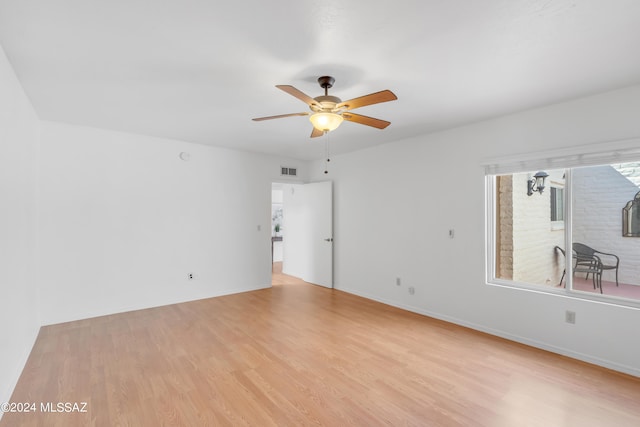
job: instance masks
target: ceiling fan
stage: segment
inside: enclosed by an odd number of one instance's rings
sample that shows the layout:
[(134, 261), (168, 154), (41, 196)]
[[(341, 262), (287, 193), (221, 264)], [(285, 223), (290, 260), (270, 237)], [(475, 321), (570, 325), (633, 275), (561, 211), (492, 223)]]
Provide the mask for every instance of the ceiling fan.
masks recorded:
[(396, 95), (389, 90), (385, 90), (345, 101), (337, 97), (328, 95), (328, 89), (332, 87), (335, 80), (332, 76), (322, 76), (318, 78), (318, 82), (325, 92), (323, 96), (312, 98), (294, 87), (289, 85), (276, 85), (276, 87), (306, 103), (312, 112), (303, 112), (256, 118), (251, 120), (261, 121), (294, 116), (308, 116), (314, 127), (310, 138), (321, 136), (325, 133), (334, 130), (345, 120), (381, 129), (386, 128), (391, 122), (349, 112), (354, 109), (374, 104), (396, 100)]

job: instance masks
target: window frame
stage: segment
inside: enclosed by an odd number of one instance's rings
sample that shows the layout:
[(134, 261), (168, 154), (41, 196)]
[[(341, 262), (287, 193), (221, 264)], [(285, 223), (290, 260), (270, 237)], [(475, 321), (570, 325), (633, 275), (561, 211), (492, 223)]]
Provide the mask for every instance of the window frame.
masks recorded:
[[(564, 216), (565, 212), (564, 203), (564, 197), (565, 187), (557, 184), (553, 185), (550, 185), (551, 210), (550, 215), (551, 226), (552, 230), (564, 229)], [(562, 192), (562, 198), (561, 196), (562, 204), (561, 209), (558, 209), (557, 202), (558, 199), (557, 194), (558, 190)], [(557, 220), (557, 217), (560, 211), (562, 218)], [(556, 219), (554, 219), (554, 212), (556, 216)]]
[[(550, 287), (540, 284), (525, 283), (497, 277), (496, 249), (497, 202), (497, 176), (501, 175), (523, 173), (532, 170), (545, 168), (538, 166), (532, 167), (522, 160), (517, 166), (509, 165), (502, 166), (494, 164), (485, 167), (485, 212), (486, 224), (485, 229), (486, 259), (486, 285), (504, 287), (525, 291), (530, 291), (584, 300), (600, 302), (625, 307), (640, 308), (640, 300), (626, 298), (603, 294), (591, 293), (573, 289), (573, 268), (571, 256), (565, 256), (566, 284), (563, 288)], [(632, 150), (631, 156), (621, 158), (620, 152), (608, 153), (603, 153), (583, 164), (566, 161), (567, 166), (562, 166), (563, 160), (559, 159), (552, 165), (547, 165), (546, 169), (565, 169), (565, 178), (563, 199), (564, 207), (564, 235), (565, 247), (572, 247), (573, 238), (572, 233), (573, 208), (572, 195), (572, 169), (576, 167), (604, 165), (632, 162), (640, 160), (640, 150)], [(552, 163), (547, 158), (545, 163)]]

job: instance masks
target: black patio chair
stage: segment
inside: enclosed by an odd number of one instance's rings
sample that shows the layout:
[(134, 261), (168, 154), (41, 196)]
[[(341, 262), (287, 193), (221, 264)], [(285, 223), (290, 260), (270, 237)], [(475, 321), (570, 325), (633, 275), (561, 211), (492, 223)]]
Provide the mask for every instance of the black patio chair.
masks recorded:
[[(600, 275), (603, 271), (610, 270), (615, 270), (616, 286), (619, 286), (618, 280), (619, 258), (617, 255), (609, 253), (602, 252), (592, 248), (584, 244), (575, 242), (573, 245), (573, 251), (576, 258), (576, 265), (588, 266), (596, 262), (596, 258), (599, 263)], [(589, 273), (587, 273), (586, 278), (588, 278)]]
[[(586, 273), (586, 279), (591, 273), (594, 289), (600, 289), (600, 293), (603, 293), (601, 282), (602, 270), (602, 263), (600, 259), (596, 254), (588, 258), (585, 254), (579, 256), (574, 249), (572, 258), (573, 262), (573, 274), (578, 273)], [(553, 249), (560, 252), (566, 257), (565, 251), (557, 245)], [(558, 286), (562, 285), (562, 283), (566, 274), (566, 269), (565, 267)]]

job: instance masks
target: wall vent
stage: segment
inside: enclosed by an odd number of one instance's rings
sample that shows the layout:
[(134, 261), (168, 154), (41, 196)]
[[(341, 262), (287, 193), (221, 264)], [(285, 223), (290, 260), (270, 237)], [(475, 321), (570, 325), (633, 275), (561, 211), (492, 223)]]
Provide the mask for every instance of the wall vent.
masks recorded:
[(292, 176), (297, 176), (297, 168), (281, 167), (281, 175)]

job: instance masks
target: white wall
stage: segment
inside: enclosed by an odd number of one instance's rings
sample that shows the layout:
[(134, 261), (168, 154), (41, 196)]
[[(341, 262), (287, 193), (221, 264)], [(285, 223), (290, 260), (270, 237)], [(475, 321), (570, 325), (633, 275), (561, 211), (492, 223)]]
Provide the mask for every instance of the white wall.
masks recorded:
[[(486, 159), (522, 155), (601, 142), (603, 151), (608, 149), (605, 142), (640, 136), (640, 86), (524, 112), (447, 131), (388, 144), (353, 153), (334, 157), (329, 177), (334, 180), (335, 284), (336, 288), (451, 321), (640, 376), (640, 341), (635, 339), (640, 318), (639, 310), (532, 291), (489, 285), (485, 281), (485, 185), (483, 164)], [(565, 310), (576, 311), (576, 325), (564, 323)], [(455, 228), (455, 239), (449, 239), (449, 228)], [(408, 286), (415, 286), (415, 295), (409, 295)], [(396, 286), (395, 277), (402, 278), (402, 286)], [(311, 170), (323, 170), (318, 162)], [(309, 179), (323, 179), (320, 174)]]
[[(272, 188), (272, 199), (271, 199), (273, 204), (282, 204), (283, 202), (283, 190), (282, 188)], [(273, 183), (272, 186), (273, 187)]]
[[(42, 322), (48, 324), (268, 287), (271, 283), (270, 245), (271, 227), (271, 182), (278, 177), (283, 161), (304, 171), (302, 162), (175, 141), (43, 121), (39, 180), (40, 202), (38, 219), (41, 238), (39, 258), (41, 264)], [(181, 152), (189, 152), (190, 160), (185, 162), (178, 157)], [(188, 273), (195, 273), (195, 280), (188, 280)]]
[(37, 311), (37, 296), (35, 254), (37, 242), (36, 223), (36, 170), (39, 124), (38, 118), (14, 73), (3, 51), (0, 46), (0, 295), (0, 325), (2, 329), (2, 341), (0, 345), (0, 402), (7, 402), (30, 352), (38, 332), (40, 323)]

